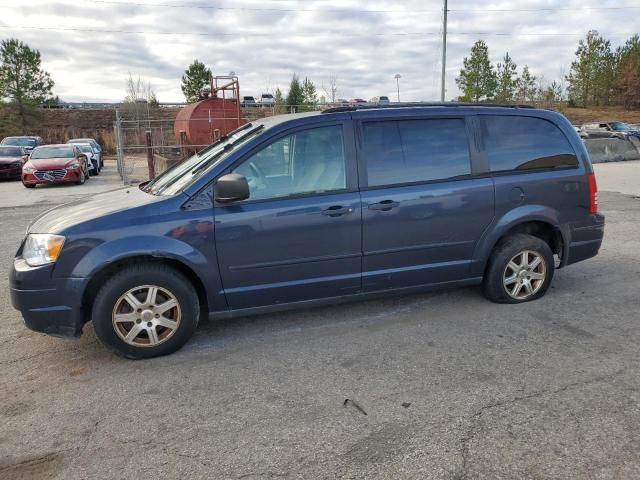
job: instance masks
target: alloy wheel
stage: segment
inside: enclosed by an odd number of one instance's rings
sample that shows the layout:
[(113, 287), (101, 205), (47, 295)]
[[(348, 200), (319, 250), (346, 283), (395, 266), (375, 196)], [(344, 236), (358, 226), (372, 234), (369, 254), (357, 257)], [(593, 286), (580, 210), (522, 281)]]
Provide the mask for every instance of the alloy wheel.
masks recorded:
[(537, 252), (530, 250), (526, 250), (515, 255), (508, 263), (503, 274), (503, 283), (505, 290), (509, 296), (517, 300), (525, 300), (534, 295), (541, 289), (545, 281), (547, 274), (547, 265), (542, 255)]
[(138, 347), (155, 347), (165, 342), (172, 337), (179, 327), (182, 317), (180, 305), (175, 295), (168, 290), (154, 285), (142, 285), (130, 289), (117, 299), (112, 314), (112, 322), (114, 330), (123, 341), (130, 345)]

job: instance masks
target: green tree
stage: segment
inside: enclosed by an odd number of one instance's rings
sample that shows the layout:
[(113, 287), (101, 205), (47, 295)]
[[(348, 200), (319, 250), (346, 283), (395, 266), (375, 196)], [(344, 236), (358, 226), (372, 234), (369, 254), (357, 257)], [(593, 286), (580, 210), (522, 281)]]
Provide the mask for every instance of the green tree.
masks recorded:
[(34, 50), (22, 42), (16, 39), (3, 40), (0, 46), (0, 94), (3, 98), (7, 98), (16, 108), (23, 130), (27, 126), (29, 117), (33, 114), (34, 108), (51, 96), (54, 83), (49, 74), (41, 68), (41, 56), (39, 50)]
[(301, 84), (296, 74), (293, 74), (292, 79), (290, 83), (289, 90), (286, 99), (286, 105), (294, 111), (298, 111), (301, 106), (304, 106), (304, 92)]
[(181, 89), (188, 103), (193, 103), (198, 101), (201, 97), (204, 88), (210, 85), (212, 74), (211, 70), (205, 66), (205, 64), (195, 59), (193, 63), (186, 69), (182, 79)]
[(522, 72), (518, 82), (517, 97), (518, 101), (525, 102), (531, 101), (535, 98), (537, 89), (536, 88), (536, 77), (530, 74), (528, 67), (525, 65)]
[(306, 76), (302, 85), (303, 99), (304, 97), (303, 103), (304, 105), (303, 110), (308, 111), (314, 110), (317, 103), (317, 97), (316, 88), (312, 81)]
[(508, 103), (513, 101), (518, 87), (517, 66), (513, 61), (508, 52), (507, 52), (503, 58), (503, 62), (497, 64), (497, 83), (495, 99), (497, 102)]
[(276, 90), (274, 94), (274, 113), (278, 114), (283, 113), (285, 113), (286, 108), (285, 107), (285, 101), (284, 97), (280, 88), (276, 88)]
[(596, 104), (608, 104), (613, 92), (613, 83), (615, 76), (617, 61), (616, 55), (611, 51), (610, 42), (605, 40), (596, 30), (588, 31), (587, 38), (580, 40), (576, 53), (576, 59), (572, 62), (569, 74), (566, 78), (568, 82), (568, 89), (570, 102), (578, 105), (585, 106)]
[(627, 40), (624, 46), (618, 48), (617, 52), (618, 60), (616, 80), (614, 82), (617, 102), (623, 105), (626, 109), (635, 108), (640, 106), (640, 38), (637, 34)]
[(489, 59), (488, 48), (486, 44), (483, 40), (479, 40), (471, 47), (471, 52), (469, 58), (465, 57), (463, 61), (463, 66), (456, 81), (463, 94), (460, 98), (461, 101), (471, 101), (476, 102), (485, 101), (491, 99), (495, 96), (496, 84), (496, 76), (494, 68)]

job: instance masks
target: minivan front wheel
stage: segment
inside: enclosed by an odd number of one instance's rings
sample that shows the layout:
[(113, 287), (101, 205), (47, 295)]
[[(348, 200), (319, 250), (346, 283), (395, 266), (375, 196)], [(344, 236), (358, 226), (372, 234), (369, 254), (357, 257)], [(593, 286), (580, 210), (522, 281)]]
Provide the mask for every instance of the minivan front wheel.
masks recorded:
[(514, 234), (498, 244), (491, 257), (484, 281), (484, 292), (486, 297), (495, 302), (502, 303), (519, 303), (536, 299), (544, 295), (552, 280), (554, 269), (554, 261), (553, 254), (548, 244), (539, 238), (525, 234)]
[(169, 267), (162, 265), (143, 264), (129, 267), (121, 271), (109, 279), (100, 290), (93, 304), (92, 317), (96, 334), (102, 343), (108, 348), (125, 357), (134, 359), (154, 357), (171, 353), (182, 347), (194, 333), (197, 326), (200, 311), (198, 297), (191, 283), (179, 272)]

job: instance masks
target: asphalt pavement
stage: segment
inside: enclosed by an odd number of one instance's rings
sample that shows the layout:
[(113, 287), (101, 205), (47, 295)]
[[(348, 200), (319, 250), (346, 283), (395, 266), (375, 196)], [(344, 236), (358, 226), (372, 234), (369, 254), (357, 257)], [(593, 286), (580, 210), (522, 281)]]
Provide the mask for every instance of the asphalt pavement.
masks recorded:
[[(543, 299), (517, 306), (491, 304), (476, 287), (202, 324), (193, 340), (174, 355), (146, 361), (128, 361), (108, 353), (97, 341), (90, 324), (81, 340), (63, 340), (28, 331), (10, 305), (7, 278), (11, 260), (31, 218), (56, 203), (81, 200), (75, 186), (29, 190), (30, 199), (0, 204), (0, 319), (0, 479), (174, 479), (369, 478), (412, 479), (635, 479), (640, 478), (640, 293), (640, 184), (627, 181), (640, 171), (640, 162), (597, 165), (601, 211), (607, 215), (606, 238), (599, 256), (557, 272), (551, 289)], [(118, 188), (112, 164), (90, 187)], [(9, 199), (14, 184), (0, 183), (0, 200)]]

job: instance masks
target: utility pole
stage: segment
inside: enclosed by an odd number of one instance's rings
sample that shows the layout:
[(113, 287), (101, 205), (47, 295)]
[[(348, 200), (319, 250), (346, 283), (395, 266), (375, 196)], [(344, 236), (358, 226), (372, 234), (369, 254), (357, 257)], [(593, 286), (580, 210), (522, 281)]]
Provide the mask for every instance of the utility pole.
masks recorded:
[(399, 84), (399, 80), (401, 77), (402, 76), (398, 73), (393, 77), (396, 79), (397, 87), (397, 98), (398, 104), (400, 101), (400, 95)]
[(442, 62), (441, 85), (441, 101), (444, 102), (445, 100), (445, 83), (446, 61), (447, 32), (447, 16), (448, 12), (447, 5), (448, 1), (444, 0), (444, 7), (443, 14), (444, 12), (443, 20), (442, 57)]

